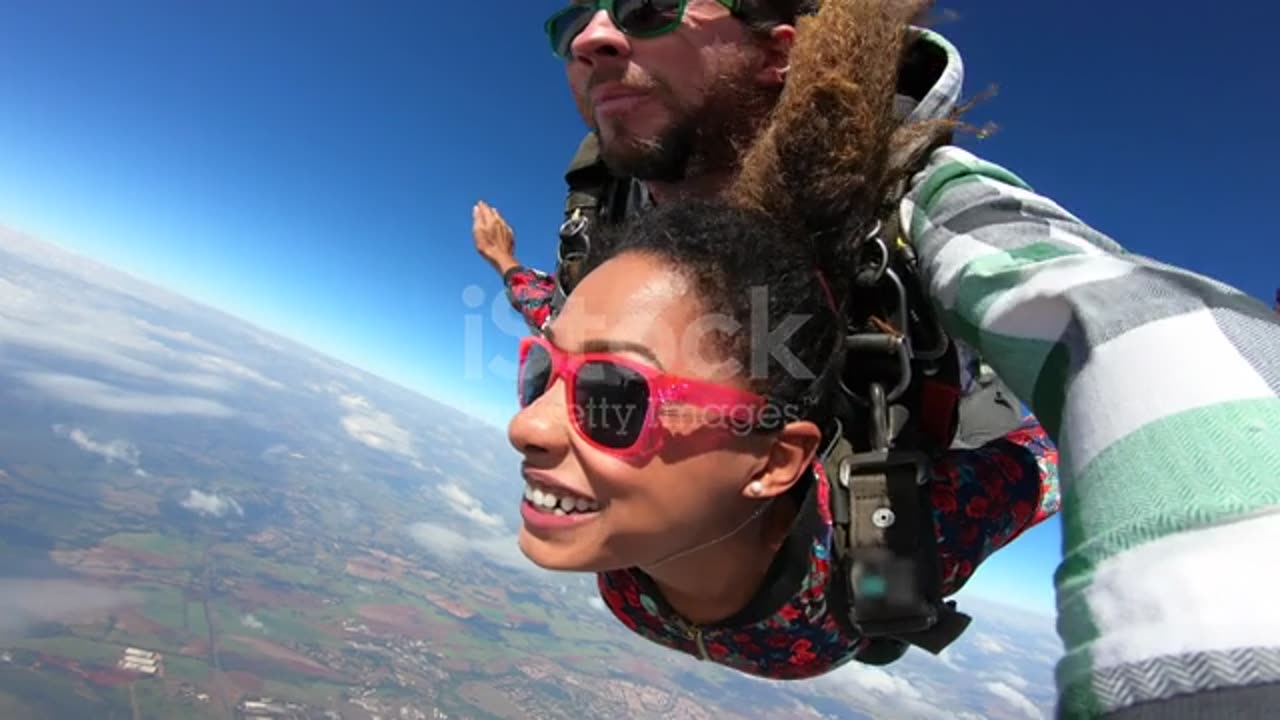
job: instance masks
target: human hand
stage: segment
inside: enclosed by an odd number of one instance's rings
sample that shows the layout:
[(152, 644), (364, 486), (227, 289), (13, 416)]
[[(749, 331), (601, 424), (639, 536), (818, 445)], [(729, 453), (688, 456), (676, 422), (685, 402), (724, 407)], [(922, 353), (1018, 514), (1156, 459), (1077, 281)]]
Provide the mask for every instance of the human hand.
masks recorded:
[(519, 264), (514, 257), (514, 233), (498, 211), (483, 201), (479, 201), (473, 208), (473, 238), (477, 252), (503, 276), (511, 268)]

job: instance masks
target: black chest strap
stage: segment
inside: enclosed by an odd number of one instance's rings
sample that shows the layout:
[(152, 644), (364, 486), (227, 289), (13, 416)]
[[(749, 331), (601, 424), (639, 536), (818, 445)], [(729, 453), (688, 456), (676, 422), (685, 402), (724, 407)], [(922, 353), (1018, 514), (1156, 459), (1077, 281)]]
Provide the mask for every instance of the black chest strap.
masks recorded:
[(840, 438), (825, 461), (831, 486), (831, 507), (835, 529), (837, 590), (852, 629), (866, 637), (893, 637), (937, 655), (966, 630), (972, 618), (956, 610), (954, 602), (942, 602), (935, 528), (928, 495), (929, 460), (923, 453), (904, 450), (870, 450), (856, 453), (846, 438)]
[(840, 579), (835, 589), (851, 628), (868, 638), (892, 638), (936, 654), (958, 639), (972, 619), (942, 599), (936, 525), (930, 496), (931, 468), (934, 455), (947, 449), (948, 442), (921, 430), (919, 387), (933, 378), (959, 370), (953, 345), (939, 327), (928, 302), (912, 302), (921, 295), (908, 291), (920, 283), (911, 249), (900, 243), (889, 244), (878, 228), (868, 246), (880, 255), (864, 266), (850, 307), (865, 309), (851, 323), (836, 410), (837, 426), (822, 461), (827, 471), (835, 532), (834, 562)]

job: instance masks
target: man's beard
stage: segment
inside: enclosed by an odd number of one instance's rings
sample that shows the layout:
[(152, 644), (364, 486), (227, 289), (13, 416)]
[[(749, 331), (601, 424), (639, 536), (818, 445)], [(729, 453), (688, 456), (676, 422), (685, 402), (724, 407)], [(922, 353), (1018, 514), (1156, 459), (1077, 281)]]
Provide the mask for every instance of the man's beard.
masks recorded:
[(655, 137), (641, 138), (630, 136), (621, 127), (615, 136), (600, 132), (600, 155), (613, 175), (652, 182), (675, 183), (709, 174), (734, 170), (756, 136), (777, 96), (756, 86), (747, 78), (722, 77), (713, 84), (697, 106), (679, 105), (668, 92), (654, 93), (653, 99), (663, 102), (672, 117), (670, 124)]

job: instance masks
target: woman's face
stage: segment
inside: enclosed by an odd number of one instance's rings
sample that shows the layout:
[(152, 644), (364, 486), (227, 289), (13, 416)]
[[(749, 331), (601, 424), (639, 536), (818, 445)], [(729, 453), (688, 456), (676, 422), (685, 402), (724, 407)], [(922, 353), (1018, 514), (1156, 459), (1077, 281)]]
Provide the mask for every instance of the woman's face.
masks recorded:
[[(523, 456), (522, 468), (526, 482), (519, 546), (536, 565), (551, 569), (596, 572), (649, 564), (714, 539), (735, 528), (760, 500), (747, 494), (747, 487), (770, 459), (770, 436), (749, 436), (711, 425), (668, 436), (657, 454), (628, 460), (592, 446), (572, 426), (563, 380), (557, 379), (549, 389), (515, 416), (509, 426), (509, 440)], [(554, 347), (570, 353), (605, 350), (680, 377), (712, 381), (746, 389), (745, 378), (720, 350), (713, 331), (726, 329), (726, 318), (709, 317), (683, 278), (660, 261), (640, 254), (623, 254), (599, 266), (576, 287), (546, 336)], [(560, 509), (563, 515), (547, 508), (554, 503)]]

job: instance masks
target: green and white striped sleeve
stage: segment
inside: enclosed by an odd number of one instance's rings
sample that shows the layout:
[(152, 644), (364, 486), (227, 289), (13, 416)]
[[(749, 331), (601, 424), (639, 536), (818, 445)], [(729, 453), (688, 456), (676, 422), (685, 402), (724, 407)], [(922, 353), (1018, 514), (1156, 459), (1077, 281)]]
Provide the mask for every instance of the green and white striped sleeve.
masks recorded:
[(1063, 555), (1055, 576), (1060, 632), (1067, 652), (1057, 672), (1061, 717), (1190, 717), (1212, 707), (1215, 717), (1249, 717), (1259, 701), (1280, 708), (1280, 588), (1275, 557), (1280, 553), (1280, 322), (1266, 305), (1220, 282), (1131, 253), (1031, 189), (1016, 176), (957, 147), (943, 147), (917, 177), (902, 208), (902, 227), (919, 254), (926, 283), (951, 333), (975, 347), (1040, 420), (1061, 451)]

